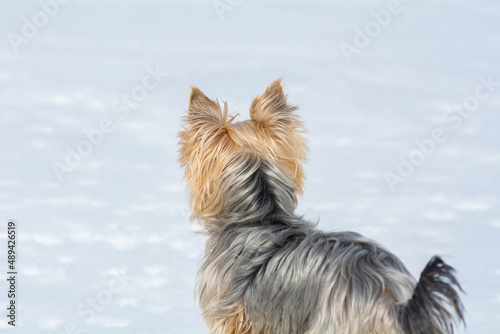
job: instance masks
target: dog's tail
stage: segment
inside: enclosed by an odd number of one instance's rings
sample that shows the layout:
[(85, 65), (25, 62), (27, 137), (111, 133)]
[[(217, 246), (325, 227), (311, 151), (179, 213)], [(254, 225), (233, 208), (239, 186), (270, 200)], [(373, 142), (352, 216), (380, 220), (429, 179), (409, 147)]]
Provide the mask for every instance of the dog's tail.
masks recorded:
[(465, 326), (464, 313), (464, 308), (459, 296), (459, 291), (463, 291), (458, 281), (455, 276), (455, 270), (444, 262), (440, 257), (434, 256), (429, 262), (421, 274), (419, 282), (417, 284), (412, 297), (406, 304), (401, 305), (398, 311), (399, 322), (405, 334), (442, 334), (454, 332), (454, 325), (459, 325), (461, 321)]

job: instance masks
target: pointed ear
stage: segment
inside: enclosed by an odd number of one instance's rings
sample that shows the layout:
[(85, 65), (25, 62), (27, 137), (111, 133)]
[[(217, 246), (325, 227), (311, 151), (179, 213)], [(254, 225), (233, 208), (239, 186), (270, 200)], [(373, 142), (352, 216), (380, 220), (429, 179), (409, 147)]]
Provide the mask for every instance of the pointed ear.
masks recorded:
[(281, 78), (276, 80), (268, 86), (264, 93), (253, 100), (250, 110), (250, 116), (253, 121), (266, 127), (276, 125), (281, 126), (297, 122), (297, 116), (293, 113), (297, 108), (294, 106), (287, 103), (287, 95), (285, 94), (281, 83), (282, 79)]
[(216, 101), (214, 101), (208, 98), (202, 91), (195, 87), (191, 87), (191, 91), (189, 101), (188, 114), (185, 120), (185, 122), (197, 129), (209, 125), (218, 125), (222, 126), (226, 123), (227, 115), (226, 107), (223, 113), (220, 106)]
[(302, 164), (307, 160), (308, 144), (307, 140), (303, 136), (304, 128), (300, 120), (299, 116), (295, 114), (296, 107), (288, 103), (281, 82), (280, 78), (269, 85), (263, 94), (255, 98), (252, 103), (250, 111), (250, 116), (253, 121), (260, 129), (264, 139), (266, 137), (264, 150), (267, 151), (270, 157), (274, 157), (281, 161), (285, 169), (293, 178), (298, 189), (297, 192), (302, 194), (302, 188), (304, 180), (304, 175)]
[(228, 124), (227, 117), (228, 113), (226, 103), (224, 106), (224, 111), (222, 111), (220, 105), (215, 101), (208, 98), (197, 87), (192, 87), (191, 90), (187, 115), (183, 117), (182, 121), (183, 129), (178, 133), (179, 139), (179, 160), (182, 166), (186, 166), (189, 160), (195, 158), (194, 152), (199, 151), (200, 147), (209, 143), (213, 145), (218, 142), (221, 136), (227, 133), (226, 125)]

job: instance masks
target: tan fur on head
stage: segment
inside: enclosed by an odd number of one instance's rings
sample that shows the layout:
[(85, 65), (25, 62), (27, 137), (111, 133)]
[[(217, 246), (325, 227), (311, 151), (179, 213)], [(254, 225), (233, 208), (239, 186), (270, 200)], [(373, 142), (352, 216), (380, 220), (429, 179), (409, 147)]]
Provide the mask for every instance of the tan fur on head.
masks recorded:
[(183, 120), (183, 131), (179, 132), (180, 142), (179, 161), (184, 168), (191, 198), (192, 212), (192, 218), (198, 218), (206, 224), (207, 220), (220, 214), (219, 209), (225, 203), (214, 203), (222, 198), (215, 187), (216, 181), (223, 175), (229, 164), (238, 150), (249, 150), (273, 162), (281, 169), (283, 173), (290, 176), (297, 188), (297, 193), (301, 195), (305, 176), (302, 165), (307, 159), (307, 142), (303, 136), (303, 125), (295, 113), (296, 107), (289, 104), (279, 78), (270, 85), (263, 94), (253, 100), (250, 110), (250, 120), (232, 123), (235, 117), (229, 116), (226, 102), (222, 110), (218, 102), (207, 98), (198, 88), (192, 87), (189, 103), (188, 113)]

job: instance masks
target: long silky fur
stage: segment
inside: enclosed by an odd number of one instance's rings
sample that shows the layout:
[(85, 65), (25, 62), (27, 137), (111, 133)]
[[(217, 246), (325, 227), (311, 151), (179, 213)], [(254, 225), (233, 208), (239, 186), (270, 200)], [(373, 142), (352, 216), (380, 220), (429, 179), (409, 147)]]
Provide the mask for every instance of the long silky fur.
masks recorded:
[[(271, 84), (265, 92), (251, 103), (251, 120), (233, 124), (225, 107), (222, 111), (217, 103), (209, 99), (194, 87), (192, 91), (189, 110), (180, 137), (180, 150), (179, 161), (184, 168), (192, 203), (193, 218), (198, 219), (208, 235), (204, 257), (198, 276), (196, 293), (206, 322), (211, 334), (236, 333), (269, 334), (361, 334), (452, 333), (455, 318), (463, 320), (463, 309), (454, 286), (459, 286), (451, 268), (436, 258), (425, 269), (418, 283), (396, 256), (377, 243), (354, 232), (322, 232), (312, 223), (295, 214), (297, 196), (302, 190), (304, 175), (302, 168), (307, 152), (307, 143), (302, 136), (303, 129), (294, 107), (289, 105), (279, 80)], [(430, 331), (417, 331), (425, 327)]]

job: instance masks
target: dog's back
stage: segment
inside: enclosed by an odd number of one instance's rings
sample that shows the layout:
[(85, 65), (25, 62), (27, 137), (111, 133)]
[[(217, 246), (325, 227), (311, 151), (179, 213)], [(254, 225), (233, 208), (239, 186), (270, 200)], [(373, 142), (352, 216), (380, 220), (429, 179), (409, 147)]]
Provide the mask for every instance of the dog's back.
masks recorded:
[(425, 334), (452, 333), (456, 315), (463, 320), (462, 307), (455, 287), (459, 287), (452, 270), (438, 258), (433, 258), (424, 271), (418, 284), (397, 257), (375, 242), (352, 232), (323, 233), (298, 217), (271, 217), (255, 223), (247, 222), (228, 224), (210, 236), (198, 283), (201, 307), (212, 328), (221, 330), (213, 333), (252, 333), (365, 334)]

